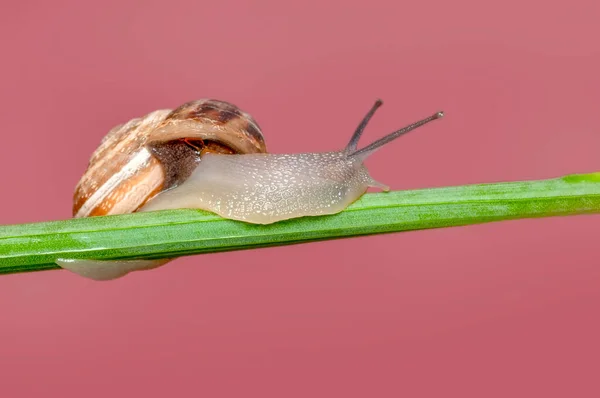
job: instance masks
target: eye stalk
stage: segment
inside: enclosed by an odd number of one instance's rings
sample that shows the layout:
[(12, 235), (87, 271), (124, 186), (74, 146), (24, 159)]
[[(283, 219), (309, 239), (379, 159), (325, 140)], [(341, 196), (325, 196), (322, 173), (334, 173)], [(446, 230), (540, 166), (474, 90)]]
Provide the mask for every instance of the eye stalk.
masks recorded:
[(364, 130), (367, 125), (372, 117), (379, 107), (383, 106), (383, 102), (381, 99), (377, 99), (372, 107), (369, 111), (365, 116), (355, 131), (345, 150), (350, 153), (355, 152), (357, 148), (357, 145)]
[(357, 151), (357, 144), (366, 126), (376, 111), (383, 104), (382, 100), (378, 99), (363, 119), (357, 128), (347, 146), (346, 151), (349, 155), (349, 156), (361, 158), (363, 160), (380, 148), (403, 135), (424, 125), (434, 120), (441, 119), (444, 115), (444, 111), (439, 111), (432, 115), (393, 132), (377, 140), (365, 147)]

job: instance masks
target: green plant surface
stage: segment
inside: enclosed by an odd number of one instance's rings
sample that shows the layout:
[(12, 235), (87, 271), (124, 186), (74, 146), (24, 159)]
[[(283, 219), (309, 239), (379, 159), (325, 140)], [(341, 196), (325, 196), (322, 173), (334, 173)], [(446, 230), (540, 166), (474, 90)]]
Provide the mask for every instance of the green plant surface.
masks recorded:
[(4, 226), (0, 226), (0, 274), (45, 270), (60, 268), (53, 262), (58, 258), (92, 259), (97, 260), (147, 258), (169, 258), (187, 255), (304, 243), (315, 241), (415, 230), (458, 226), (516, 219), (600, 213), (600, 173), (588, 173), (543, 180), (483, 184), (366, 194), (344, 211), (335, 215), (293, 219), (269, 225), (257, 225), (225, 219), (205, 211), (184, 209)]

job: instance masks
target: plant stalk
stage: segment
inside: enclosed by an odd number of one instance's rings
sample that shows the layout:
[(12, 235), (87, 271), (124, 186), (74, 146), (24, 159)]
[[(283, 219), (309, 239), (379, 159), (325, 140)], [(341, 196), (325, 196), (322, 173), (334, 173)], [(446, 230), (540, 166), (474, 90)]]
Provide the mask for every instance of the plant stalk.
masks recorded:
[(169, 258), (187, 255), (304, 243), (316, 241), (424, 229), (449, 227), (517, 219), (600, 213), (600, 172), (542, 180), (471, 185), (367, 194), (339, 214), (329, 216), (307, 217), (285, 221), (269, 225), (257, 225), (224, 219), (205, 211), (186, 209), (151, 212), (4, 226), (0, 226), (0, 274), (47, 270), (60, 268), (53, 262), (58, 258), (104, 259)]

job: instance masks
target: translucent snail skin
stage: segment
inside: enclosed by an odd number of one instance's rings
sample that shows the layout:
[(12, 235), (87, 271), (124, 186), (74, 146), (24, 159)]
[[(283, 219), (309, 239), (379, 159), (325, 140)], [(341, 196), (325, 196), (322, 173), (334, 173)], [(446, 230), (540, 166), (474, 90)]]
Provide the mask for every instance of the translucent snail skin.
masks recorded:
[[(364, 117), (344, 149), (333, 152), (282, 154), (267, 153), (262, 134), (255, 121), (232, 104), (213, 100), (195, 101), (193, 108), (203, 108), (204, 112), (174, 111), (186, 115), (173, 125), (171, 116), (164, 110), (161, 116), (172, 124), (156, 121), (142, 133), (151, 138), (135, 149), (139, 153), (145, 151), (144, 160), (156, 167), (152, 174), (161, 181), (155, 182), (147, 175), (143, 183), (150, 184), (139, 192), (156, 191), (144, 198), (133, 195), (137, 208), (122, 212), (155, 211), (169, 209), (190, 208), (206, 210), (225, 218), (256, 224), (267, 224), (300, 217), (337, 214), (363, 195), (370, 186), (388, 191), (389, 187), (372, 179), (364, 163), (365, 159), (386, 144), (411, 131), (443, 116), (443, 112), (439, 112), (387, 135), (361, 149), (357, 149), (358, 142), (368, 122), (383, 102), (378, 99)], [(59, 259), (57, 264), (84, 277), (96, 280), (107, 280), (119, 278), (133, 271), (156, 268), (167, 263), (169, 259), (151, 260), (97, 261), (93, 260)], [(136, 176), (125, 184), (120, 180), (113, 182), (113, 187), (134, 185), (144, 171), (138, 163)], [(227, 132), (230, 123), (236, 123), (236, 133)], [(229, 140), (222, 140), (216, 145), (220, 131)], [(112, 197), (119, 197), (131, 200), (131, 195), (123, 194)], [(112, 208), (119, 207), (118, 200), (110, 203)], [(249, 141), (235, 145), (236, 139)], [(105, 197), (111, 197), (110, 189), (106, 189)], [(131, 130), (130, 134), (140, 134), (140, 131)], [(121, 141), (126, 140), (127, 134), (122, 134)], [(179, 108), (190, 108), (190, 103)], [(212, 135), (203, 134), (207, 129)]]

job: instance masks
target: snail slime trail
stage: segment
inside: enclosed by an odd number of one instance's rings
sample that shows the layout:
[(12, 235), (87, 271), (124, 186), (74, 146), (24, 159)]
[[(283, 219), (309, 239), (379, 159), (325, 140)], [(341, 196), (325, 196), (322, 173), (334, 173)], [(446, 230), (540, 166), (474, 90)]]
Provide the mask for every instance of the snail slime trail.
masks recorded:
[[(358, 199), (372, 186), (388, 192), (388, 186), (373, 179), (363, 163), (372, 154), (385, 145), (411, 131), (443, 116), (441, 111), (386, 135), (361, 149), (357, 148), (361, 135), (382, 101), (378, 99), (361, 121), (344, 149), (331, 152), (284, 154), (268, 154), (262, 132), (252, 117), (232, 104), (215, 100), (200, 100), (187, 103), (172, 111), (158, 111), (113, 128), (93, 155), (88, 168), (77, 187), (74, 202), (75, 217), (188, 208), (207, 210), (225, 218), (256, 224), (268, 224), (293, 218), (336, 214)], [(81, 276), (96, 280), (116, 279), (134, 271), (156, 268), (167, 263), (171, 259), (109, 261), (58, 259), (57, 264)]]

